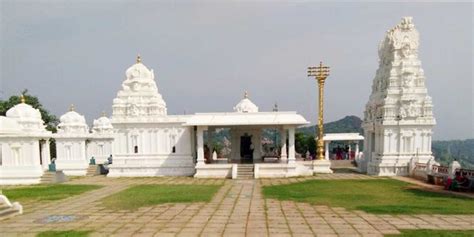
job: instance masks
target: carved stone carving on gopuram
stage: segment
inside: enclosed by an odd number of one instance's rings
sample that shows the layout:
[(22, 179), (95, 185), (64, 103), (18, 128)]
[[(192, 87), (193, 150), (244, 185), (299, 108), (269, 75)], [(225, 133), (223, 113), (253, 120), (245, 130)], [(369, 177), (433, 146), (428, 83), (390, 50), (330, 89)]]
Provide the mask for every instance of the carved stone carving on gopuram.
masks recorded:
[(387, 32), (379, 47), (379, 65), (372, 86), (372, 91), (364, 112), (364, 120), (362, 126), (364, 130), (364, 154), (367, 165), (367, 173), (375, 175), (407, 175), (407, 166), (411, 159), (415, 159), (421, 162), (426, 162), (432, 158), (431, 148), (432, 130), (436, 122), (433, 116), (433, 106), (431, 97), (427, 93), (424, 73), (418, 56), (419, 42), (419, 34), (414, 25), (411, 17), (404, 17), (400, 23)]
[(154, 79), (154, 74), (153, 70), (149, 70), (141, 61), (140, 55), (139, 57), (138, 55), (136, 63), (126, 70), (126, 77), (122, 84), (122, 89), (118, 91), (117, 96), (113, 101), (113, 107), (112, 120), (127, 120), (131, 119), (146, 120), (158, 116), (163, 116), (167, 115), (167, 109), (166, 104), (158, 90), (156, 83)]
[(418, 58), (419, 34), (414, 25), (411, 17), (404, 17), (399, 24), (387, 32), (379, 47), (379, 66), (372, 84), (372, 93), (365, 109), (364, 118), (364, 122), (373, 122), (379, 120), (396, 122), (399, 121), (422, 123), (434, 125), (435, 121), (433, 117), (433, 107), (431, 98), (428, 94), (426, 89), (424, 72), (421, 67), (421, 63)]

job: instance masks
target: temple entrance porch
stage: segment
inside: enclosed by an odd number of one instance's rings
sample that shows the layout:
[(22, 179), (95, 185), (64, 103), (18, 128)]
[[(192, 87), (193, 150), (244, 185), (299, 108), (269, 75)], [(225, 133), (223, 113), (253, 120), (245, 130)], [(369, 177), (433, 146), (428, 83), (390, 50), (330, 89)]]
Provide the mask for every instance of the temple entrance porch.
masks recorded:
[[(193, 141), (196, 161), (196, 172), (194, 177), (205, 178), (237, 178), (238, 165), (249, 164), (253, 164), (255, 178), (262, 177), (288, 177), (300, 175), (305, 172), (312, 174), (312, 168), (307, 165), (297, 165), (295, 157), (295, 131), (297, 126), (304, 125), (309, 123), (300, 115), (295, 112), (234, 112), (232, 113), (205, 113), (192, 115), (183, 126), (193, 126), (195, 141)], [(213, 139), (221, 129), (228, 129), (227, 138), (230, 149), (224, 156), (217, 157), (214, 153), (215, 149)], [(264, 130), (274, 131), (275, 138), (263, 136)], [(269, 139), (273, 144), (272, 149), (264, 149), (265, 144)]]
[[(295, 163), (295, 126), (247, 125), (249, 126), (227, 126), (223, 127), (217, 126), (200, 126), (196, 127), (196, 141), (195, 145), (196, 159), (196, 164), (246, 164), (269, 163)], [(203, 153), (200, 152), (202, 146)]]

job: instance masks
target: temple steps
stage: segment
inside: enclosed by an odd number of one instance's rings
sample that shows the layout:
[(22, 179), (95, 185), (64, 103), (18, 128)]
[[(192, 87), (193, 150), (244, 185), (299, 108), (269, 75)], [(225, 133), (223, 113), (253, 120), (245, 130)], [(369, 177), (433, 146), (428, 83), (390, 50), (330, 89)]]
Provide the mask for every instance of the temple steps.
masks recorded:
[(97, 175), (97, 170), (98, 166), (96, 165), (89, 165), (88, 170), (87, 168), (86, 176), (93, 176)]
[(331, 168), (350, 168), (355, 167), (354, 161), (352, 160), (330, 160), (331, 164)]
[(55, 174), (56, 174), (55, 172), (45, 171), (41, 177), (40, 179), (40, 183), (43, 184), (48, 184), (55, 183)]
[(237, 171), (237, 179), (254, 179), (254, 165), (252, 164), (238, 164)]

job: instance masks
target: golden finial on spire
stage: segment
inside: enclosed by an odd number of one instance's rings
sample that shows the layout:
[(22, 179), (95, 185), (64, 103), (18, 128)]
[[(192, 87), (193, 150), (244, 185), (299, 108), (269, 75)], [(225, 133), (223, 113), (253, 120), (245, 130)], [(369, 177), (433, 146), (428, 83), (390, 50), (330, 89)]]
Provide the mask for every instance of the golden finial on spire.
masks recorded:
[(24, 94), (22, 94), (21, 93), (20, 98), (21, 103), (23, 103), (23, 105), (26, 101)]
[(70, 111), (74, 111), (75, 109), (75, 108), (74, 104), (71, 104), (69, 109)]
[(245, 91), (244, 96), (244, 98), (248, 98), (249, 96), (248, 95), (248, 91)]
[(106, 117), (106, 112), (104, 111), (102, 111), (101, 115), (102, 117)]
[(141, 63), (141, 58), (140, 54), (138, 54), (136, 60), (137, 65), (139, 63)]

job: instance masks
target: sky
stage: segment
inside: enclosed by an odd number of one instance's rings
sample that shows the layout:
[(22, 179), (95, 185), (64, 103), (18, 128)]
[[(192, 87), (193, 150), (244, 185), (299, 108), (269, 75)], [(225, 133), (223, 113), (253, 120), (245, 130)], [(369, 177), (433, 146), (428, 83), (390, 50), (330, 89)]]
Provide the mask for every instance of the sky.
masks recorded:
[(331, 74), (325, 84), (325, 121), (334, 121), (349, 115), (362, 116), (371, 91), (371, 86), (378, 64), (377, 49), (386, 32), (400, 22), (403, 16), (411, 16), (421, 36), (419, 54), (425, 74), (428, 93), (432, 96), (437, 124), (434, 130), (435, 140), (474, 138), (473, 47), (473, 4), (469, 2), (461, 3), (357, 3), (297, 1), (234, 1), (230, 2), (212, 1), (129, 1), (108, 0), (102, 1), (85, 0), (73, 1), (22, 1), (0, 0), (0, 100), (19, 93), (24, 89), (37, 96), (49, 111), (59, 116), (66, 113), (71, 103), (90, 123), (104, 111), (110, 114), (112, 103), (125, 77), (125, 70), (135, 62), (136, 55), (140, 54), (145, 65), (154, 70), (159, 91), (167, 103), (168, 114), (231, 111), (247, 90), (252, 101), (263, 111), (270, 111), (276, 102), (281, 111), (296, 111), (315, 124), (317, 115), (317, 86), (315, 80), (307, 77), (306, 68), (322, 61), (331, 67)]

